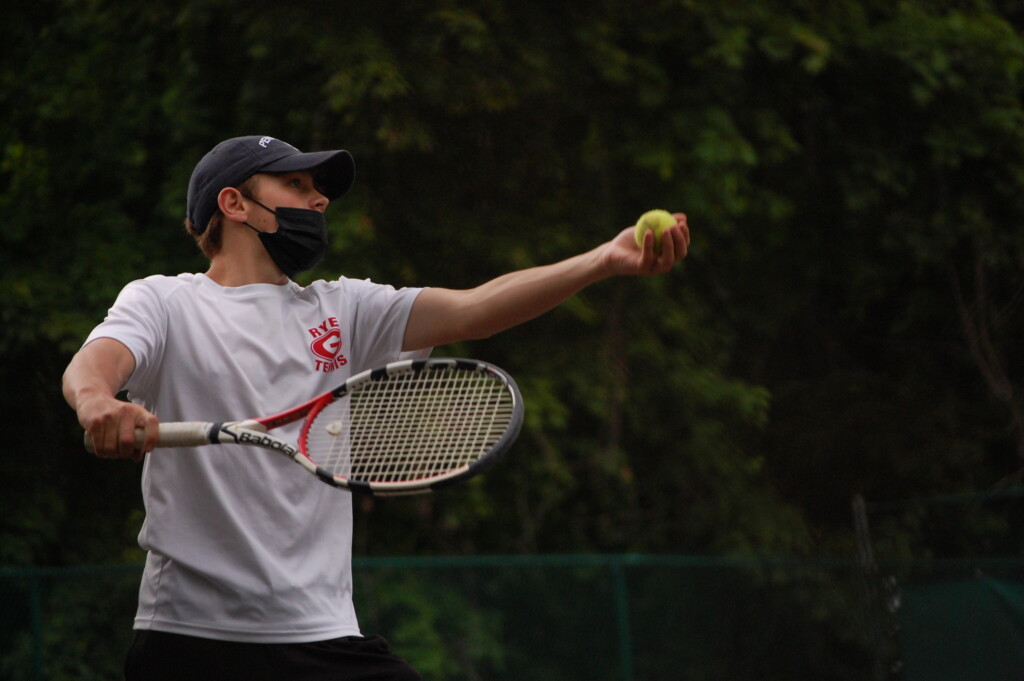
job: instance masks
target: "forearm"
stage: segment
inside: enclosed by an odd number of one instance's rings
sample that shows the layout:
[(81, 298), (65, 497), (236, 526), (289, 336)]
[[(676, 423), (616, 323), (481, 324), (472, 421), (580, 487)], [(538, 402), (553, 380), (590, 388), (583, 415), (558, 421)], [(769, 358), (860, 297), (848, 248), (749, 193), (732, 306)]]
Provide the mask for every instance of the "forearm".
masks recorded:
[(110, 339), (98, 339), (81, 349), (72, 359), (63, 375), (62, 390), (67, 403), (77, 412), (84, 403), (95, 398), (114, 397), (134, 368), (134, 359), (123, 345)]
[(652, 236), (639, 249), (635, 241), (632, 228), (626, 228), (612, 240), (592, 250), (551, 265), (541, 266), (506, 274), (475, 288), (462, 291), (434, 288), (423, 290), (415, 302), (407, 325), (403, 349), (412, 350), (463, 340), (483, 338), (530, 320), (552, 309), (582, 289), (600, 280), (619, 275), (655, 275), (667, 272), (686, 255), (689, 244), (689, 233), (685, 216), (678, 212), (676, 225), (663, 232), (661, 253), (655, 253)]
[(535, 318), (551, 310), (584, 288), (610, 276), (610, 272), (601, 266), (599, 252), (594, 250), (554, 264), (532, 268), (504, 275), (466, 292), (466, 319), (475, 337), (486, 337)]
[(460, 290), (429, 288), (421, 293), (410, 316), (405, 345), (407, 350), (465, 340), (484, 338), (535, 318), (554, 308), (587, 286), (612, 275), (602, 264), (600, 252), (596, 249), (557, 263), (513, 272), (496, 278), (472, 289)]
[[(76, 412), (79, 422), (91, 438), (96, 454), (101, 457), (120, 457), (141, 460), (142, 453), (155, 447), (158, 422), (156, 417), (140, 406), (116, 399), (116, 395), (135, 368), (134, 356), (123, 344), (111, 339), (102, 338), (93, 341), (80, 350), (71, 361), (63, 376), (63, 394), (68, 403)], [(142, 429), (145, 434), (142, 446), (136, 440), (136, 429)]]

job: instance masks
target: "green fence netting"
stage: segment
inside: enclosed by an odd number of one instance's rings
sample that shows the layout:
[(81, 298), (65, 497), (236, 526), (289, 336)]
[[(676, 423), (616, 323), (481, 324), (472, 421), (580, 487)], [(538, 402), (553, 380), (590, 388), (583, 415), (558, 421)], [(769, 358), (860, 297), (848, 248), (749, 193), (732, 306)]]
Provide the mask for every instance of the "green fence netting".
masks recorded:
[(1019, 574), (1011, 578), (993, 576), (981, 567), (973, 567), (969, 576), (952, 577), (937, 575), (901, 586), (898, 613), (898, 637), (906, 681), (1024, 681), (1024, 581)]
[[(879, 622), (865, 602), (864, 578), (855, 561), (756, 560), (675, 556), (497, 556), (372, 559), (358, 560), (355, 567), (357, 606), (365, 633), (381, 633), (430, 680), (601, 681), (860, 681), (900, 677), (910, 681), (1022, 681), (1024, 579), (1024, 561), (1001, 563), (1000, 570), (960, 574), (900, 565), (901, 583), (889, 618), (898, 627)], [(7, 681), (84, 681), (117, 679), (130, 633), (140, 570), (137, 566), (0, 569), (0, 679)], [(879, 648), (880, 635), (894, 647)]]

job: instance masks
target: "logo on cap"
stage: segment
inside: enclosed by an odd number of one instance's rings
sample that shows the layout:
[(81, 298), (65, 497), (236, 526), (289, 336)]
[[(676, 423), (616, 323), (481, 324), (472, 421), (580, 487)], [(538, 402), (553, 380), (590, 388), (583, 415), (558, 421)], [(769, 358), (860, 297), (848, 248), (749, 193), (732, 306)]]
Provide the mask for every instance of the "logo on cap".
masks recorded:
[(274, 140), (274, 138), (267, 136), (265, 136), (260, 139), (258, 143), (261, 147), (266, 148), (268, 147), (270, 142)]

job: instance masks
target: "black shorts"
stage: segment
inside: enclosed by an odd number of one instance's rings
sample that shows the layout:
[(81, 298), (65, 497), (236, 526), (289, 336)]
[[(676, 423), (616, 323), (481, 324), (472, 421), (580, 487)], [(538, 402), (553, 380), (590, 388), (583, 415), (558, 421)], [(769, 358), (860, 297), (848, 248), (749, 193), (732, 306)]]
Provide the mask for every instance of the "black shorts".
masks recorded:
[(405, 661), (392, 653), (382, 637), (345, 637), (320, 642), (289, 644), (269, 644), (220, 641), (155, 631), (136, 631), (125, 665), (125, 681), (280, 681), (284, 679), (291, 681), (421, 681), (421, 676)]

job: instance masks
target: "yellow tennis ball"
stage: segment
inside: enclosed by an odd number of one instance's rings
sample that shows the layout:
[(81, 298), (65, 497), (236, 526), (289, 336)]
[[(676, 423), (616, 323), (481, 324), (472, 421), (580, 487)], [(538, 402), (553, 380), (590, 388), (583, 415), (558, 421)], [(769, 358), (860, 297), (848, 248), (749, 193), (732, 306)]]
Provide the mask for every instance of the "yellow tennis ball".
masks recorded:
[(677, 220), (667, 211), (658, 209), (646, 212), (637, 221), (634, 232), (634, 236), (638, 247), (642, 249), (645, 235), (649, 231), (653, 232), (654, 236), (654, 249), (656, 253), (660, 253), (662, 245), (662, 235), (663, 231), (675, 225)]

